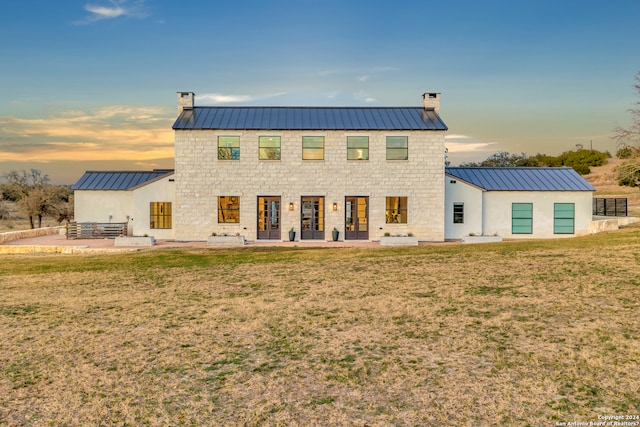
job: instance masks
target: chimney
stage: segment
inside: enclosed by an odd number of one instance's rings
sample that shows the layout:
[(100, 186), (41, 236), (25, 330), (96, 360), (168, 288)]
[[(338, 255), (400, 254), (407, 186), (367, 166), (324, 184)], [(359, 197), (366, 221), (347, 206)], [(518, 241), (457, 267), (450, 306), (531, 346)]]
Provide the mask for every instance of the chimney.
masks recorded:
[(177, 92), (178, 98), (178, 116), (184, 110), (192, 110), (194, 107), (194, 102), (195, 94), (192, 92)]
[(434, 110), (438, 115), (440, 112), (440, 98), (441, 94), (437, 93), (427, 92), (422, 95), (423, 101), (423, 109), (428, 110)]

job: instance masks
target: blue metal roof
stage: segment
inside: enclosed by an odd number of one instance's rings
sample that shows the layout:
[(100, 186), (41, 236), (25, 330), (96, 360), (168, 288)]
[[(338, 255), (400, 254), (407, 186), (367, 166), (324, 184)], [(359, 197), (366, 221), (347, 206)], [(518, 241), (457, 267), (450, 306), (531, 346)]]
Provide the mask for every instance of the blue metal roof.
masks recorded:
[(517, 167), (446, 167), (445, 171), (448, 175), (488, 191), (595, 191), (594, 187), (578, 174), (572, 167), (541, 167), (537, 168)]
[(447, 126), (434, 110), (412, 107), (195, 107), (183, 110), (172, 127), (176, 130), (203, 129), (258, 130), (448, 130)]
[(162, 177), (173, 174), (173, 169), (155, 169), (152, 171), (86, 171), (82, 177), (72, 186), (72, 190), (129, 190)]

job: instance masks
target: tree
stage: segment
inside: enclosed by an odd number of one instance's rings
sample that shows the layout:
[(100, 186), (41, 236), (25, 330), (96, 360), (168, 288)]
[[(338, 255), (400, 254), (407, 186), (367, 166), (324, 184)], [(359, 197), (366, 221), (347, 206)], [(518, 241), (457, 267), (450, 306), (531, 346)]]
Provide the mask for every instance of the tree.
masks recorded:
[(24, 171), (19, 172), (14, 170), (8, 173), (5, 177), (7, 184), (4, 184), (3, 195), (7, 200), (16, 201), (19, 209), (25, 216), (29, 218), (31, 229), (35, 228), (37, 219), (37, 225), (39, 229), (42, 225), (42, 220), (44, 216), (50, 215), (56, 217), (60, 223), (63, 216), (68, 212), (69, 190), (49, 184), (49, 176), (36, 169), (32, 169), (28, 172)]
[(504, 151), (490, 155), (486, 160), (479, 163), (475, 162), (470, 162), (461, 164), (461, 166), (468, 166), (475, 167), (473, 166), (492, 167), (513, 167), (520, 166), (522, 162), (526, 159), (526, 155), (523, 153), (520, 155), (514, 154)]
[[(628, 155), (627, 159), (617, 170), (619, 185), (640, 186), (640, 99), (635, 104), (637, 108), (633, 108), (629, 109), (632, 119), (632, 123), (629, 127), (623, 128), (619, 126), (615, 129), (614, 134), (612, 138), (617, 141), (621, 150), (628, 148), (630, 149), (623, 152)], [(634, 88), (640, 98), (640, 70), (635, 77), (636, 82)]]

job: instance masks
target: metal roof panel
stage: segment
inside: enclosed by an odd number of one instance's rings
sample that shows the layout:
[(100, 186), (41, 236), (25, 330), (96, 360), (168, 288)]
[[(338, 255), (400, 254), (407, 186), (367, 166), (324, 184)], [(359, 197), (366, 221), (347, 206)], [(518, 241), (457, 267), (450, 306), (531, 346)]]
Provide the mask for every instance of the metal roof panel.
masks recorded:
[(488, 191), (595, 191), (594, 187), (578, 174), (574, 169), (567, 167), (545, 167), (537, 168), (515, 167), (446, 167), (445, 172), (449, 175)]
[(195, 107), (190, 110), (183, 110), (173, 125), (174, 130), (202, 129), (255, 130), (447, 130), (447, 126), (434, 110), (428, 110), (418, 107)]
[(136, 187), (152, 181), (161, 177), (172, 174), (175, 171), (168, 169), (156, 169), (152, 171), (86, 171), (83, 175), (72, 187), (73, 190), (109, 190), (113, 191), (122, 190), (130, 190)]

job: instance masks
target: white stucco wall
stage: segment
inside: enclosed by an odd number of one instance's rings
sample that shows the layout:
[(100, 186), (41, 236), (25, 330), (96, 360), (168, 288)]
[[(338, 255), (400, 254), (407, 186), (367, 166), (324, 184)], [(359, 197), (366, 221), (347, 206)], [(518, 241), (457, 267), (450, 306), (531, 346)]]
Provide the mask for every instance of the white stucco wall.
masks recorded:
[(174, 226), (170, 229), (150, 229), (150, 202), (172, 202), (173, 215), (172, 222), (175, 222), (175, 187), (174, 174), (144, 185), (138, 188), (133, 190), (134, 208), (130, 223), (134, 230), (134, 234), (139, 236), (144, 235), (154, 236), (157, 239), (172, 239), (175, 237)]
[[(257, 196), (280, 196), (282, 204), (281, 230), (283, 240), (289, 227), (300, 228), (300, 196), (324, 196), (326, 204), (325, 239), (331, 239), (330, 232), (336, 226), (344, 234), (345, 196), (369, 196), (369, 240), (377, 240), (386, 232), (393, 234), (406, 234), (410, 232), (423, 241), (444, 241), (444, 131), (421, 131), (393, 132), (371, 131), (298, 131), (176, 130), (175, 136), (176, 204), (174, 211), (176, 240), (204, 240), (212, 233), (240, 233), (250, 240), (257, 238)], [(240, 196), (240, 224), (217, 224), (217, 196)], [(408, 196), (408, 224), (385, 224), (385, 197)], [(258, 159), (258, 136), (281, 136), (281, 161), (268, 161)], [(217, 138), (219, 136), (240, 136), (240, 160), (217, 160)], [(347, 161), (347, 136), (369, 136), (369, 161)], [(408, 161), (386, 161), (386, 136), (408, 136)], [(302, 136), (325, 136), (324, 160), (302, 160)], [(291, 212), (286, 208), (291, 201), (296, 208)], [(338, 204), (338, 210), (334, 212), (330, 207), (334, 202)]]
[[(485, 217), (484, 234), (490, 235), (497, 234), (505, 238), (525, 239), (530, 238), (556, 238), (573, 237), (579, 235), (589, 234), (589, 224), (592, 219), (592, 201), (593, 193), (588, 191), (580, 192), (566, 192), (562, 191), (546, 192), (537, 192), (493, 191), (484, 193), (484, 203)], [(512, 203), (533, 203), (533, 234), (511, 234)], [(575, 203), (575, 234), (554, 234), (554, 203)]]
[[(479, 235), (483, 234), (483, 190), (463, 182), (454, 177), (447, 175), (445, 178), (445, 239), (461, 239), (463, 236), (472, 234)], [(454, 224), (453, 219), (453, 207), (454, 203), (464, 203), (464, 223), (460, 224)]]
[[(129, 191), (106, 191), (76, 190), (74, 193), (74, 220), (77, 222), (85, 222), (118, 223), (127, 222), (127, 216), (132, 217), (134, 212), (133, 197), (133, 192)], [(129, 226), (129, 234), (132, 230)]]

